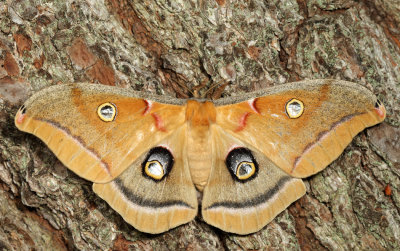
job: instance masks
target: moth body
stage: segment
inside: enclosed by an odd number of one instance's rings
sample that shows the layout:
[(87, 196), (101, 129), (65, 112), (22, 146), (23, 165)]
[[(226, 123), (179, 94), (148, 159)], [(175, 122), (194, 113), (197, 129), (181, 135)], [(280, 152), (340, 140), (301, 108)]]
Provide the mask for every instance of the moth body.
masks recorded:
[(186, 107), (187, 141), (187, 146), (185, 150), (187, 153), (188, 165), (190, 168), (191, 177), (194, 184), (199, 191), (203, 191), (204, 188), (208, 180), (213, 162), (212, 136), (211, 133), (210, 128), (215, 122), (216, 116), (215, 118), (216, 113), (214, 104), (208, 101), (204, 102), (200, 102), (193, 100), (189, 100)]

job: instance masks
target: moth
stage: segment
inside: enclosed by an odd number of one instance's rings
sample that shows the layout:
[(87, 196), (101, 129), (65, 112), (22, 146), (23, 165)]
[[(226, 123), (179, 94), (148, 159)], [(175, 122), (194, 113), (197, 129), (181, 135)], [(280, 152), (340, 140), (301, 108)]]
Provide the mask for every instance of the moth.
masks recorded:
[(356, 135), (365, 128), (384, 121), (386, 113), (385, 108), (369, 90), (355, 83), (336, 80), (308, 80), (278, 86), (236, 97), (225, 98), (215, 101), (191, 99), (187, 100), (155, 96), (148, 96), (120, 88), (83, 83), (64, 84), (50, 87), (36, 93), (20, 108), (15, 117), (15, 124), (19, 130), (36, 135), (47, 145), (64, 165), (81, 177), (93, 182), (93, 191), (103, 199), (130, 224), (140, 231), (150, 233), (160, 233), (193, 220), (198, 211), (197, 190), (202, 193), (201, 215), (205, 222), (227, 232), (246, 234), (258, 231), (292, 203), (304, 195), (306, 190), (302, 179), (320, 171), (337, 158)]

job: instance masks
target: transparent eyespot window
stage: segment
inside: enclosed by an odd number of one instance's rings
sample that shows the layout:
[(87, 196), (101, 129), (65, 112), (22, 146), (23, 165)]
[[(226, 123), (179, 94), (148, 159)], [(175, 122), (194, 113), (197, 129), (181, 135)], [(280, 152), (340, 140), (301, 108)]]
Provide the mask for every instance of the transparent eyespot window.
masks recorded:
[(146, 174), (151, 177), (157, 180), (160, 180), (164, 175), (164, 170), (160, 162), (154, 160), (146, 163), (145, 170)]
[(109, 122), (114, 120), (116, 116), (117, 112), (116, 107), (114, 104), (110, 103), (105, 103), (101, 105), (98, 108), (97, 112), (100, 119), (106, 122)]
[(298, 118), (303, 114), (304, 110), (304, 105), (302, 101), (296, 99), (292, 99), (288, 102), (287, 103), (285, 108), (286, 110), (286, 112), (290, 119), (291, 118)]
[(255, 168), (256, 170), (254, 163), (250, 162), (248, 162), (244, 161), (239, 164), (237, 170), (236, 169), (236, 174), (237, 178), (242, 180), (247, 179), (252, 176), (255, 172)]

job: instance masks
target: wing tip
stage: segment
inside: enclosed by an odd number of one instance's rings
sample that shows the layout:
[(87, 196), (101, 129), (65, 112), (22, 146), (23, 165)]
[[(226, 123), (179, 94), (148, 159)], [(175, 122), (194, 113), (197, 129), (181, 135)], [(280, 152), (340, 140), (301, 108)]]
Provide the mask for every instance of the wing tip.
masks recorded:
[[(340, 123), (336, 123), (332, 128), (316, 140), (311, 146), (307, 146), (301, 155), (296, 157), (293, 162), (292, 168), (287, 172), (294, 177), (303, 178), (310, 176), (319, 172), (326, 168), (326, 167), (340, 156), (345, 148), (349, 145), (355, 136), (366, 128), (373, 126), (382, 122), (386, 116), (386, 111), (383, 105), (378, 106), (368, 112), (356, 115), (344, 120)], [(331, 145), (327, 146), (327, 142), (331, 142)], [(325, 158), (319, 157), (325, 155)]]

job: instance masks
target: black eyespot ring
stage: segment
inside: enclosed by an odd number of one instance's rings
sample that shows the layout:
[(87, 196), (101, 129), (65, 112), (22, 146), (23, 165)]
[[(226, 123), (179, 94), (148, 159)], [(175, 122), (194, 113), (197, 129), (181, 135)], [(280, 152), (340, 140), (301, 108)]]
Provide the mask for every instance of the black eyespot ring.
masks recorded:
[(235, 148), (230, 151), (226, 158), (226, 165), (231, 175), (235, 180), (243, 183), (253, 179), (257, 176), (258, 172), (258, 164), (255, 159), (252, 153), (249, 149), (245, 148)]
[(152, 180), (158, 182), (164, 179), (170, 172), (174, 164), (174, 160), (173, 156), (169, 150), (163, 147), (155, 147), (150, 150), (142, 164), (142, 172), (143, 176)]

